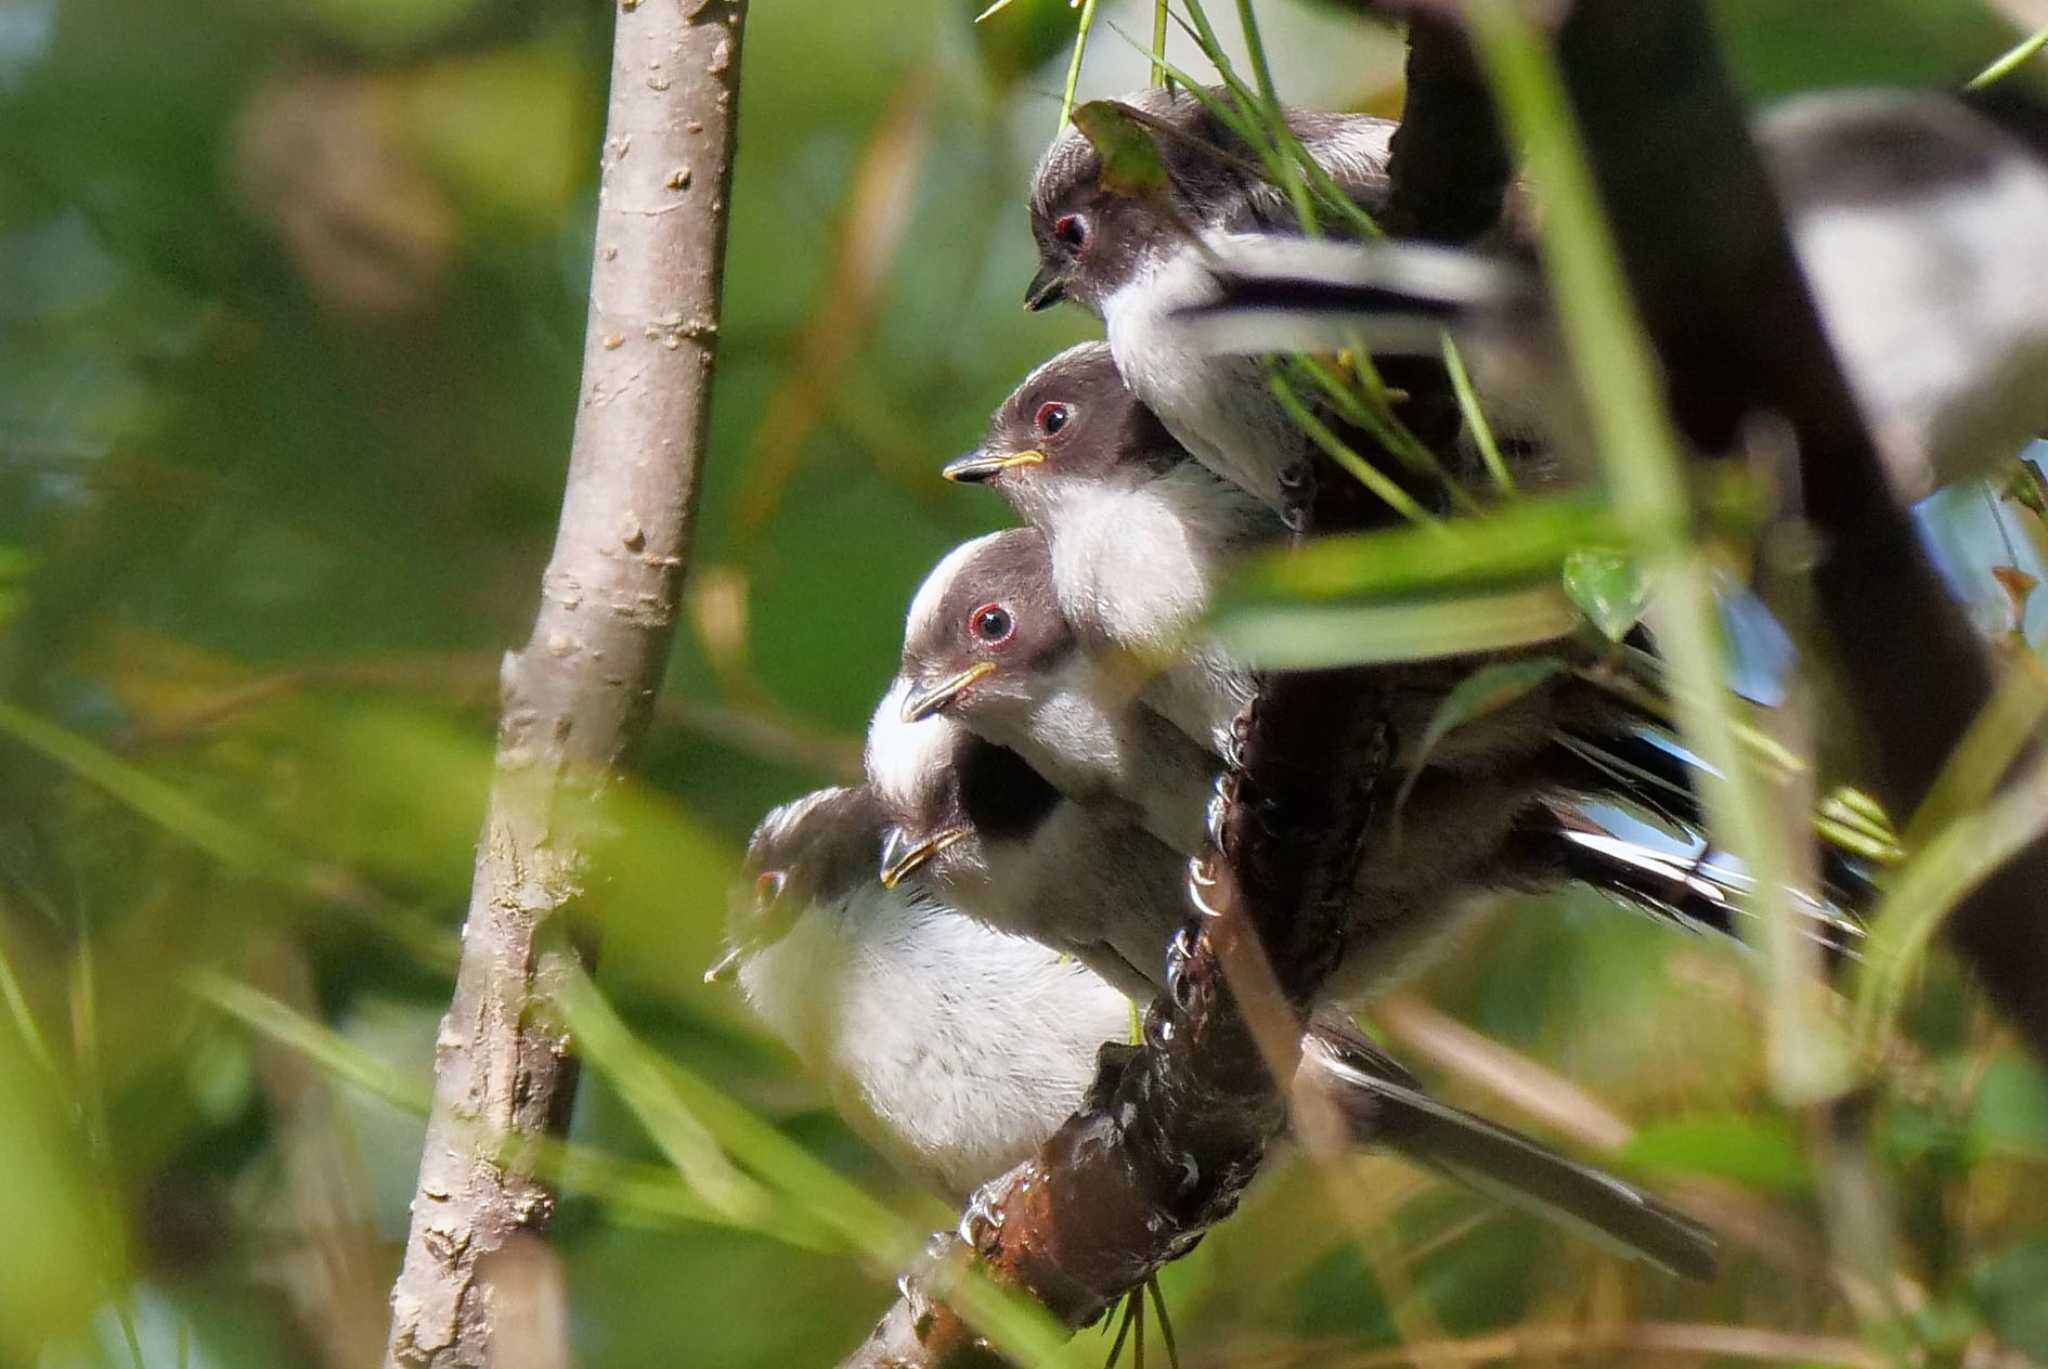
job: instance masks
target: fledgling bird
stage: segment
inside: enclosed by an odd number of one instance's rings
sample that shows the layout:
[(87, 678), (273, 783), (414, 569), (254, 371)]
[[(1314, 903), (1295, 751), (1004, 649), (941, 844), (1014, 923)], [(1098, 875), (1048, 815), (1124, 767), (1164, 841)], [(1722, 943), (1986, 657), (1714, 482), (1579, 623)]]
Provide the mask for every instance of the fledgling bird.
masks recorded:
[[(907, 723), (894, 696), (877, 709), (868, 750), (871, 781), (883, 806), (901, 819), (883, 843), (882, 882), (894, 887), (920, 879), (960, 909), (1005, 930), (1021, 931), (1067, 950), (1145, 1003), (1164, 981), (1167, 937), (1184, 919), (1179, 890), (1183, 862), (1143, 832), (1103, 823), (1099, 815), (1033, 786), (1019, 759), (942, 717)], [(1695, 1224), (1609, 1176), (1559, 1156), (1534, 1142), (1427, 1097), (1408, 1073), (1334, 1013), (1324, 1012), (1305, 1037), (1294, 1094), (1313, 1093), (1343, 1119), (1358, 1144), (1383, 1144), (1509, 1203), (1592, 1235), (1605, 1245), (1691, 1277), (1711, 1276), (1713, 1238)]]
[(912, 721), (945, 710), (985, 739), (1015, 752), (1059, 791), (1092, 807), (1134, 814), (1146, 829), (1182, 854), (1192, 854), (1203, 841), (1204, 812), (1220, 766), (1204, 738), (1197, 741), (1137, 698), (1143, 684), (1118, 662), (1089, 652), (1060, 611), (1050, 548), (1035, 528), (1013, 528), (968, 541), (942, 559), (915, 594), (906, 621), (902, 674), (911, 683), (901, 707)]
[[(1121, 801), (1143, 815), (1145, 827), (1186, 855), (1199, 849), (1219, 761), (1125, 691), (1061, 615), (1052, 554), (1035, 528), (1015, 528), (971, 540), (945, 556), (914, 596), (906, 627), (903, 674), (914, 683), (904, 707), (913, 718), (946, 710), (978, 734), (1015, 751), (1059, 790), (1095, 806)], [(1450, 820), (1443, 841), (1480, 842), (1505, 837), (1525, 801), (1548, 785), (1559, 733), (1598, 738), (1637, 726), (1636, 716), (1597, 687), (1562, 673), (1421, 747), (1444, 696), (1474, 669), (1470, 659), (1457, 658), (1389, 667), (1388, 718), (1399, 766), (1423, 771), (1411, 791), (1410, 827), (1426, 832), (1422, 811)], [(1143, 567), (1134, 567), (1137, 594), (1150, 584)], [(1429, 883), (1427, 864), (1410, 864), (1413, 877)], [(1434, 809), (1439, 797), (1456, 811)]]
[(1006, 932), (1026, 936), (1081, 961), (1140, 1004), (1149, 1002), (1164, 977), (1168, 944), (1187, 916), (1180, 894), (1185, 861), (1179, 852), (1144, 829), (1129, 808), (1081, 802), (1062, 793), (1014, 751), (980, 736), (950, 714), (919, 714), (905, 706), (916, 690), (912, 679), (899, 676), (879, 704), (870, 726), (865, 757), (866, 773), (890, 824), (878, 850), (881, 878), (892, 884), (914, 869), (954, 905)]
[[(1909, 503), (1950, 482), (1983, 474), (2048, 426), (2048, 219), (2048, 112), (2013, 101), (1898, 90), (1849, 90), (1801, 96), (1767, 112), (1756, 132), (1814, 301), (1898, 499)], [(1559, 433), (1582, 431), (1538, 276), (1521, 261), (1412, 243), (1344, 244), (1244, 233), (1212, 243), (1206, 301), (1177, 300), (1171, 345), (1244, 362), (1257, 352), (1328, 347), (1359, 336), (1377, 353), (1435, 352), (1444, 327), (1460, 331), (1491, 394), (1517, 388), (1550, 396), (1550, 424)]]
[(1231, 565), (1247, 549), (1283, 536), (1283, 526), (1258, 500), (1194, 460), (1124, 384), (1106, 344), (1089, 341), (1065, 350), (1033, 371), (992, 415), (982, 445), (942, 468), (948, 479), (987, 484), (1046, 539), (1057, 606), (1087, 652), (1128, 657), (1152, 673), (1140, 694), (1142, 701), (1214, 752), (1227, 749), (1233, 722), (1257, 689), (1254, 677), (1213, 645), (1195, 640), (1194, 631)]
[[(1367, 829), (1354, 874), (1359, 903), (1346, 954), (1329, 990), (1336, 1001), (1360, 1002), (1443, 946), (1500, 891), (1540, 891), (1579, 879), (1641, 910), (1731, 930), (1734, 902), (1683, 887), (1685, 858), (1601, 840), (1602, 826), (1581, 811), (1587, 803), (1611, 802), (1669, 815), (1668, 780), (1622, 760), (1641, 751), (1637, 720), (1599, 689), (1565, 673), (1432, 740), (1431, 725), (1443, 698), (1472, 669), (1468, 661), (1406, 664), (1392, 677), (1385, 698), (1399, 801), (1385, 804)], [(1208, 755), (1169, 783), (1156, 762), (1162, 730), (1141, 706), (1110, 702), (1086, 685), (1086, 658), (1059, 617), (1042, 537), (1023, 527), (977, 539), (950, 554), (918, 594), (906, 636), (904, 670), (870, 728), (869, 776), (893, 812), (935, 812), (931, 795), (958, 791), (939, 782), (956, 769), (953, 734), (922, 728), (921, 721), (944, 719), (993, 745), (999, 757), (977, 762), (1012, 813), (1051, 811), (1057, 795), (1074, 799), (1062, 859), (1024, 868), (1073, 868), (1092, 835), (1090, 824), (1157, 837), (1182, 856), (1202, 850), (1213, 791)], [(1162, 902), (1154, 872), (1111, 899), (1078, 894), (1072, 884), (1056, 884), (1057, 915), (1036, 904), (1035, 883), (1015, 873), (1000, 883), (1023, 904), (1019, 912), (990, 914), (997, 925), (1043, 938), (1086, 959), (1109, 951), (1142, 974), (1156, 975), (1163, 939), (1182, 918), (1177, 882)], [(1165, 868), (1166, 853), (1147, 854), (1141, 841), (1109, 862), (1118, 872)], [(1113, 962), (1090, 960), (1121, 986), (1129, 983)], [(1672, 818), (1679, 827), (1697, 826), (1697, 810)], [(934, 820), (921, 829), (926, 839), (950, 829)]]
[[(1169, 324), (1173, 314), (1214, 299), (1211, 263), (1216, 244), (1240, 232), (1300, 231), (1285, 196), (1247, 166), (1257, 161), (1191, 92), (1150, 90), (1121, 99), (1152, 129), (1169, 177), (1167, 206), (1099, 187), (1101, 157), (1078, 128), (1069, 127), (1054, 141), (1037, 168), (1030, 197), (1030, 222), (1040, 261), (1025, 298), (1034, 311), (1070, 299), (1105, 321), (1110, 349), (1126, 383), (1199, 463), (1250, 493), (1294, 528), (1305, 526), (1316, 448), (1268, 388), (1261, 361), (1189, 346)], [(1396, 124), (1383, 119), (1290, 111), (1287, 119), (1311, 156), (1331, 172), (1343, 191), (1371, 211), (1385, 201), (1387, 148)]]
[(850, 1126), (902, 1171), (956, 1201), (1028, 1156), (1080, 1105), (1102, 1044), (1126, 1037), (1131, 1012), (1126, 996), (1079, 963), (1033, 940), (1000, 932), (947, 906), (919, 877), (884, 886), (875, 873), (886, 824), (873, 792), (864, 787), (819, 791), (769, 812), (753, 835), (731, 918), (732, 954), (714, 974), (733, 971), (750, 1005), (823, 1085)]
[[(731, 922), (732, 953), (715, 974), (733, 970), (751, 1006), (823, 1082), (849, 1124), (905, 1173), (957, 1201), (1036, 1151), (1079, 1105), (1104, 1045), (1123, 1038), (1130, 1001), (1083, 966), (1035, 942), (995, 931), (941, 902), (915, 869), (886, 886), (875, 878), (878, 808), (867, 788), (823, 790), (773, 810), (755, 830)], [(1427, 1096), (1404, 1070), (1365, 1038), (1332, 1021), (1306, 1041), (1295, 1089), (1316, 1091), (1336, 1112), (1357, 1144), (1384, 1145), (1474, 1187), (1689, 1278), (1711, 1278), (1715, 1255), (1711, 1234), (1627, 1184)]]

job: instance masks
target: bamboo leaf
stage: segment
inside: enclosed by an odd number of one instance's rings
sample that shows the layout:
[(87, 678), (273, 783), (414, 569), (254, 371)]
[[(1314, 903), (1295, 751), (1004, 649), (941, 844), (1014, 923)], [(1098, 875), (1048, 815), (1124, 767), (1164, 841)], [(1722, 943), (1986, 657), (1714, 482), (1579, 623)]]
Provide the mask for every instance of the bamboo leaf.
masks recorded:
[(1525, 500), (1485, 516), (1375, 532), (1318, 538), (1301, 547), (1278, 548), (1249, 558), (1223, 592), (1222, 605), (1340, 599), (1452, 599), (1475, 591), (1560, 584), (1567, 557), (1586, 544), (1614, 541), (1621, 533), (1611, 508), (1599, 500), (1575, 497)]
[(1570, 632), (1581, 620), (1577, 609), (1554, 587), (1535, 588), (1412, 603), (1312, 603), (1257, 605), (1230, 610), (1218, 616), (1215, 633), (1226, 649), (1254, 666), (1271, 669), (1306, 669), (1434, 658), (1522, 647), (1550, 641)]
[(1579, 547), (1567, 553), (1562, 569), (1562, 582), (1568, 596), (1609, 640), (1618, 642), (1625, 638), (1640, 620), (1648, 602), (1648, 588), (1635, 561), (1624, 553), (1605, 547)]
[(1397, 795), (1394, 808), (1398, 814), (1436, 746), (1449, 734), (1464, 725), (1497, 712), (1523, 698), (1566, 669), (1565, 662), (1552, 656), (1493, 663), (1479, 668), (1460, 681), (1438, 704), (1417, 744), (1414, 762)]
[(1782, 1116), (1727, 1116), (1658, 1123), (1641, 1128), (1614, 1158), (1648, 1174), (1705, 1174), (1730, 1179), (1750, 1187), (1797, 1197), (1813, 1191), (1813, 1174), (1803, 1139)]
[[(676, 1062), (660, 1059), (635, 1039), (580, 969), (566, 965), (558, 1002), (578, 1035), (594, 1024), (609, 1056), (591, 1056), (601, 1070), (623, 1062), (649, 1097), (665, 1091), (668, 1100), (654, 1099), (663, 1116), (681, 1112), (729, 1154), (746, 1155), (751, 1169), (879, 1271), (894, 1274), (910, 1262), (924, 1243), (917, 1227), (865, 1193), (803, 1147)], [(1064, 1363), (1074, 1358), (1064, 1334), (1040, 1308), (995, 1285), (974, 1269), (961, 1269), (943, 1283), (942, 1296), (1005, 1353), (1020, 1363)]]
[(1149, 129), (1125, 107), (1111, 100), (1097, 100), (1078, 106), (1072, 112), (1072, 121), (1094, 147), (1103, 162), (1097, 185), (1106, 193), (1128, 195), (1156, 205), (1167, 203), (1171, 188), (1170, 173)]
[(809, 1215), (792, 1208), (734, 1164), (670, 1082), (663, 1059), (638, 1041), (588, 979), (579, 975), (567, 982), (557, 999), (579, 1050), (610, 1082), (662, 1152), (700, 1198), (737, 1225), (771, 1231), (795, 1230), (800, 1243), (810, 1245), (825, 1238)]

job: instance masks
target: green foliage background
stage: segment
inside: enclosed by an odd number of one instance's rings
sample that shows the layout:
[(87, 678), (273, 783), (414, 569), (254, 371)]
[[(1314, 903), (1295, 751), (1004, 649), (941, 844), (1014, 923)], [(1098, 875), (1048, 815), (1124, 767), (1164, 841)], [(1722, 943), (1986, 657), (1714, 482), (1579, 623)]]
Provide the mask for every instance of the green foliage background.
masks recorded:
[[(0, 0), (0, 998), (0, 1364), (366, 1364), (378, 1351), (486, 782), (497, 653), (523, 639), (552, 531), (573, 414), (609, 39), (606, 8), (528, 0)], [(949, 1220), (856, 1143), (729, 992), (699, 982), (722, 937), (724, 887), (744, 835), (765, 806), (844, 773), (893, 660), (907, 593), (946, 546), (1000, 521), (994, 503), (935, 477), (1022, 373), (1089, 325), (1017, 309), (1030, 255), (1020, 202), (1035, 150), (1052, 131), (1073, 13), (1053, 0), (1021, 0), (977, 30), (957, 0), (880, 5), (774, 2), (749, 17), (725, 333), (690, 612), (602, 906), (609, 922), (601, 983), (632, 1029), (925, 1229)], [(1827, 1255), (1816, 1145), (1763, 1084), (1758, 979), (1747, 955), (1575, 898), (1514, 907), (1420, 987), (1436, 1008), (1585, 1089), (1637, 1129), (1614, 1163), (1751, 1222), (1713, 1288), (1679, 1287), (1382, 1158), (1360, 1158), (1333, 1199), (1325, 1178), (1284, 1166), (1166, 1282), (1191, 1361), (1368, 1364), (1388, 1345), (1523, 1327), (1685, 1322), (1824, 1336), (1800, 1354), (1923, 1352), (1945, 1362), (1993, 1342), (2048, 1363), (2048, 1086), (1935, 959), (1877, 1087), (1872, 1160), (1898, 1239)], [(603, 1067), (586, 1075), (574, 1141), (600, 1158), (565, 1194), (558, 1230), (582, 1364), (821, 1364), (853, 1345), (890, 1295), (891, 1269), (803, 1239), (801, 1216), (741, 1228), (682, 1185)], [(2014, 41), (2009, 20), (1945, 0), (1728, 0), (1725, 35), (1756, 97), (1851, 80), (1960, 81)], [(1340, 12), (1262, 5), (1282, 94), (1335, 107), (1396, 109), (1399, 47)], [(1099, 23), (1082, 96), (1141, 82), (1143, 59)], [(1449, 1097), (1515, 1115), (1461, 1076), (1438, 1077)], [(1104, 21), (1149, 33), (1150, 6), (1104, 8)], [(1829, 1260), (1882, 1292), (1845, 1299)], [(1632, 1363), (1708, 1356), (1593, 1350)]]

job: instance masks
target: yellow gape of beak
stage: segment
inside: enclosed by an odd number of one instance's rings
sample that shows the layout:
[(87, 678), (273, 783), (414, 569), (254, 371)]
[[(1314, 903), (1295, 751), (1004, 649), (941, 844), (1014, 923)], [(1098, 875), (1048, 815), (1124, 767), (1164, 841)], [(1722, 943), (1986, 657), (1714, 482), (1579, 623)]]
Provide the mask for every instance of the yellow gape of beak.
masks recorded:
[(972, 828), (962, 826), (944, 829), (926, 839), (914, 840), (899, 827), (892, 827), (886, 836), (881, 853), (879, 877), (885, 888), (893, 889), (905, 878), (941, 851), (972, 834)]
[(942, 467), (942, 474), (946, 479), (958, 482), (975, 483), (991, 479), (1010, 468), (1044, 463), (1047, 458), (1043, 451), (1032, 449), (1009, 453), (989, 453), (978, 450), (954, 459)]
[(928, 688), (911, 692), (904, 699), (901, 712), (902, 721), (909, 723), (919, 722), (942, 710), (956, 697), (977, 682), (995, 671), (995, 662), (983, 660)]

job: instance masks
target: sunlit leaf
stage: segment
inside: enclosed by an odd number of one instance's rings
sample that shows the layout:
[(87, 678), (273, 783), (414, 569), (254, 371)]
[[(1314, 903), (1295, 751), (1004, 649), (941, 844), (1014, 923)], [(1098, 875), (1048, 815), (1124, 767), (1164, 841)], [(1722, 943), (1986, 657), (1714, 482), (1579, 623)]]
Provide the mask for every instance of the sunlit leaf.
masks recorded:
[(1610, 641), (1621, 641), (1637, 625), (1648, 603), (1648, 588), (1635, 561), (1624, 553), (1607, 548), (1581, 547), (1567, 553), (1561, 577), (1567, 594)]
[(270, 995), (213, 971), (200, 971), (189, 977), (187, 987), (194, 995), (247, 1026), (299, 1053), (331, 1076), (406, 1111), (425, 1114), (430, 1099), (423, 1082), (405, 1078), (400, 1072), (321, 1024), (313, 1022)]
[(1097, 100), (1074, 107), (1072, 121), (1097, 150), (1102, 164), (1097, 183), (1105, 193), (1131, 196), (1158, 204), (1165, 202), (1170, 193), (1171, 182), (1167, 166), (1150, 130), (1125, 107), (1113, 101)]
[(0, 1170), (13, 1178), (0, 1187), (0, 1279), (0, 1356), (13, 1363), (34, 1364), (47, 1340), (75, 1333), (119, 1276), (117, 1248), (105, 1226), (105, 1207), (91, 1191), (96, 1180), (81, 1168), (87, 1159), (74, 1126), (76, 1104), (57, 1097), (53, 1079), (31, 1065), (29, 1053), (10, 1021), (0, 1017)]
[(2005, 1346), (2037, 1360), (2048, 1360), (2048, 1298), (2041, 1295), (2048, 1286), (2048, 1237), (2037, 1237), (2009, 1248), (1970, 1274), (1968, 1286), (1983, 1313), (1986, 1324)]
[[(409, 1114), (425, 1117), (431, 1098), (424, 1079), (409, 1078), (384, 1059), (335, 1030), (254, 987), (211, 971), (188, 976), (187, 991), (250, 1029), (300, 1055), (329, 1076)], [(508, 1150), (515, 1150), (539, 1173), (562, 1186), (620, 1209), (620, 1215), (730, 1225), (729, 1217), (683, 1188), (669, 1169), (632, 1163), (588, 1146), (524, 1137), (503, 1139)], [(479, 1143), (490, 1149), (489, 1136)]]
[(1226, 588), (1223, 603), (1276, 600), (1453, 597), (1474, 590), (1557, 583), (1566, 557), (1576, 548), (1611, 538), (1617, 529), (1612, 514), (1602, 501), (1580, 498), (1523, 501), (1485, 518), (1453, 520), (1429, 526), (1317, 538), (1298, 548), (1280, 548), (1251, 557)]
[(137, 813), (229, 866), (286, 880), (303, 878), (303, 866), (294, 858), (248, 830), (209, 811), (178, 789), (116, 756), (83, 736), (0, 700), (0, 733), (38, 752), (105, 791)]
[(1773, 1116), (1726, 1116), (1654, 1123), (1643, 1128), (1616, 1154), (1617, 1159), (1647, 1174), (1710, 1174), (1769, 1191), (1798, 1195), (1812, 1190), (1813, 1178), (1805, 1147), (1790, 1123)]
[(1299, 669), (1434, 658), (1527, 646), (1554, 640), (1571, 631), (1581, 619), (1576, 608), (1556, 589), (1541, 587), (1425, 602), (1266, 604), (1227, 610), (1216, 620), (1216, 636), (1228, 650), (1254, 666), (1272, 669)]
[(2022, 458), (2014, 462), (2002, 491), (2003, 496), (2040, 517), (2048, 518), (2048, 477), (2044, 477), (2040, 462), (2033, 458)]
[(1566, 669), (1565, 662), (1553, 656), (1486, 664), (1466, 676), (1440, 702), (1416, 744), (1412, 768), (1395, 803), (1398, 810), (1437, 745), (1456, 728), (1497, 712), (1525, 697)]
[[(660, 1060), (634, 1039), (583, 973), (570, 971), (559, 1001), (572, 1027), (590, 1049), (589, 1030), (594, 1025), (601, 1043), (591, 1053), (600, 1070), (623, 1064), (659, 1117), (688, 1116), (690, 1125), (731, 1154), (745, 1156), (750, 1169), (800, 1206), (782, 1213), (807, 1222), (813, 1219), (881, 1269), (899, 1269), (921, 1245), (921, 1232), (770, 1125), (676, 1062)], [(948, 1301), (1008, 1353), (1030, 1362), (1066, 1360), (1068, 1343), (1039, 1306), (1028, 1304), (971, 1271), (962, 1271), (942, 1289)], [(680, 1133), (670, 1139), (693, 1147), (697, 1140)]]
[(558, 999), (580, 1053), (605, 1075), (696, 1195), (735, 1224), (775, 1232), (810, 1249), (832, 1248), (833, 1241), (807, 1214), (791, 1208), (732, 1162), (667, 1079), (661, 1058), (639, 1043), (588, 979), (574, 978)]
[(1976, 1105), (1971, 1124), (1971, 1138), (1979, 1150), (2048, 1161), (2048, 1080), (2037, 1065), (2014, 1053), (1998, 1055), (1986, 1068), (1977, 1086)]

